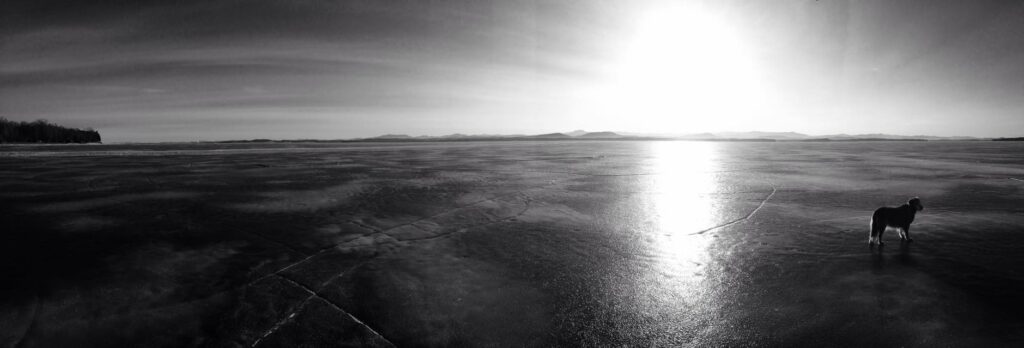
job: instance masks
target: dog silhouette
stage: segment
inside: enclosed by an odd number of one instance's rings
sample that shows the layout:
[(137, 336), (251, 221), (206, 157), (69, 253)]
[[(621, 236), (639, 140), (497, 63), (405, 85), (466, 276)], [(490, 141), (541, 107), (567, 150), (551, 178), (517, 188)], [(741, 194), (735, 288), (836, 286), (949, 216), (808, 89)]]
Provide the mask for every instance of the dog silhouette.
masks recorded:
[(876, 244), (883, 245), (882, 236), (887, 228), (891, 227), (899, 229), (901, 240), (909, 242), (913, 240), (909, 236), (910, 225), (914, 220), (916, 213), (924, 209), (923, 205), (918, 197), (914, 197), (905, 204), (898, 207), (882, 207), (875, 210), (870, 223), (869, 245)]

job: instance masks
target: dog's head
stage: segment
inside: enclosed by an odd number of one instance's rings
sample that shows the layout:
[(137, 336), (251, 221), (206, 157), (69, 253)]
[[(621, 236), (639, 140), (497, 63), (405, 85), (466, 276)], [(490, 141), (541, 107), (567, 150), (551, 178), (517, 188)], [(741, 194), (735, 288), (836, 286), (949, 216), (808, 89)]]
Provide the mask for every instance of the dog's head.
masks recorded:
[(922, 211), (924, 208), (919, 198), (918, 197), (914, 197), (908, 201), (908, 204), (916, 210), (914, 211)]

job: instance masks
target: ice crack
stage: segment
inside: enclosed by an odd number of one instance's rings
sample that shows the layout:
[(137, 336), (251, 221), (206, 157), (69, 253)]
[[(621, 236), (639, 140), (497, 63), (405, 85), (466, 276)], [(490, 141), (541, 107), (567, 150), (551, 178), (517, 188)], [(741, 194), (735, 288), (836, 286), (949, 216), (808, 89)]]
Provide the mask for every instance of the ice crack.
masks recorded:
[(778, 190), (773, 186), (771, 192), (761, 201), (759, 205), (745, 216), (719, 225), (696, 232), (690, 234), (693, 235), (701, 234), (726, 227), (745, 221), (749, 219), (761, 209), (773, 196)]

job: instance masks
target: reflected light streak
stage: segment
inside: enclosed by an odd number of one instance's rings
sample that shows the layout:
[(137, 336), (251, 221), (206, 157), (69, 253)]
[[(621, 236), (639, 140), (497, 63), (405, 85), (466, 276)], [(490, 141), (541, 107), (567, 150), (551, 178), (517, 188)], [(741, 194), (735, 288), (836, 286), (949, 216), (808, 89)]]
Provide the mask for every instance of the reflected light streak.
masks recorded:
[(706, 270), (711, 259), (708, 248), (712, 239), (710, 234), (692, 234), (715, 225), (719, 219), (713, 196), (719, 188), (717, 173), (719, 166), (718, 150), (720, 143), (665, 141), (649, 143), (647, 168), (654, 173), (647, 183), (648, 194), (644, 203), (647, 225), (643, 232), (643, 271), (636, 278), (633, 310), (646, 317), (657, 318), (652, 324), (667, 332), (682, 332), (693, 328), (693, 323), (707, 317), (714, 312), (716, 287), (708, 281)]
[(653, 142), (651, 146), (651, 166), (656, 175), (652, 177), (651, 188), (654, 193), (652, 200), (652, 218), (656, 221), (652, 248), (658, 257), (658, 272), (673, 277), (693, 275), (706, 263), (708, 236), (692, 234), (713, 226), (717, 220), (717, 210), (711, 196), (718, 190), (716, 172), (718, 168), (717, 149), (718, 144), (705, 142)]

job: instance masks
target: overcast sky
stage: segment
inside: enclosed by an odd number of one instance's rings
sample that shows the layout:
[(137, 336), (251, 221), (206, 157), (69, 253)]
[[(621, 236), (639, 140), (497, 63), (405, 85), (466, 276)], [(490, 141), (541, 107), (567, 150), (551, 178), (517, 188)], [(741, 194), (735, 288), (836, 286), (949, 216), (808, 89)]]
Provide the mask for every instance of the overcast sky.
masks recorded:
[(83, 1), (79, 0), (6, 0), (0, 3), (0, 116), (15, 120), (47, 119), (63, 125), (97, 128), (108, 142), (240, 139), (351, 138), (393, 133), (440, 135), (454, 133), (542, 133), (580, 129), (687, 134), (708, 131), (794, 131), (813, 134), (866, 133), (990, 136), (1021, 136), (1024, 129), (1024, 1), (524, 1), (330, 1), (322, 0), (256, 1), (188, 0)]

